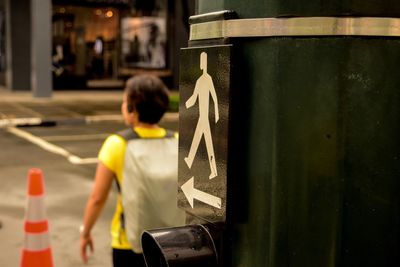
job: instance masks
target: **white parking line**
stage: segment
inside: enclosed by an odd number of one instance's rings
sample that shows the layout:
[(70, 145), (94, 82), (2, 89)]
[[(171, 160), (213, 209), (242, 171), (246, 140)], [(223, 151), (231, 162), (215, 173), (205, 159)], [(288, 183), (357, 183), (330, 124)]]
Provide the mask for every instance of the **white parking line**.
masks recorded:
[(86, 164), (92, 164), (97, 163), (97, 158), (81, 158), (77, 156), (72, 154), (68, 151), (63, 148), (50, 143), (43, 139), (31, 134), (31, 133), (22, 130), (15, 127), (8, 127), (7, 131), (36, 145), (49, 152), (63, 156), (68, 159), (69, 162), (73, 164), (79, 165)]
[(171, 121), (178, 120), (179, 118), (179, 113), (175, 112), (168, 112), (166, 113), (165, 113), (162, 119), (167, 121)]
[(122, 115), (118, 114), (119, 115), (100, 115), (86, 116), (85, 119), (86, 123), (98, 122), (105, 121), (123, 121), (123, 119)]

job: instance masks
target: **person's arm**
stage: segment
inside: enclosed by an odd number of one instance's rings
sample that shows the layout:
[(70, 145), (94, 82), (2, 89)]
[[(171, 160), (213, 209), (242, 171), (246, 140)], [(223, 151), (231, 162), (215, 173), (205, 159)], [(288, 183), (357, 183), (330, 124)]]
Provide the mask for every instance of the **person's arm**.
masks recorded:
[(91, 231), (105, 204), (110, 191), (115, 174), (104, 165), (103, 163), (99, 162), (97, 166), (94, 185), (90, 196), (87, 202), (85, 211), (84, 215), (83, 224), (81, 228), (80, 239), (80, 251), (81, 257), (84, 263), (87, 263), (88, 260), (87, 251), (88, 246), (93, 253), (93, 241), (91, 235)]

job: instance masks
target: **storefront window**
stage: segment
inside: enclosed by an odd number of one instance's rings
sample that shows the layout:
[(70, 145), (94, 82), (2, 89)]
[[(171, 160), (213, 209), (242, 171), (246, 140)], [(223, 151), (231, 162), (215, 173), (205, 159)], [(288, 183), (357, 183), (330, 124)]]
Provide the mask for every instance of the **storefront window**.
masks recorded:
[(69, 87), (63, 82), (77, 82), (76, 79), (88, 81), (103, 79), (114, 80), (123, 80), (141, 72), (150, 72), (163, 78), (169, 79), (172, 75), (170, 58), (171, 48), (171, 43), (169, 39), (170, 31), (167, 21), (173, 19), (174, 15), (169, 13), (168, 8), (171, 8), (173, 2), (165, 0), (89, 0), (79, 1), (53, 0), (53, 66), (54, 80), (64, 87)]
[(116, 77), (118, 65), (118, 46), (117, 44), (119, 36), (119, 10), (115, 8), (103, 7), (63, 6), (53, 5), (53, 70), (56, 78), (63, 76), (85, 77), (87, 79), (100, 79)]

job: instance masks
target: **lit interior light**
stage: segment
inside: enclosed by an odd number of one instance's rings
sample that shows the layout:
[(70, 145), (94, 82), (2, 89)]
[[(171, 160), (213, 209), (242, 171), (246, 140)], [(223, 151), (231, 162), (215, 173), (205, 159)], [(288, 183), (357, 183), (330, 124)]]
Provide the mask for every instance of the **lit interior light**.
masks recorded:
[(113, 17), (114, 13), (113, 15), (113, 11), (110, 10), (106, 12), (106, 17), (110, 18)]
[(62, 6), (59, 10), (60, 13), (65, 13), (66, 11), (67, 10), (63, 7)]
[(96, 9), (95, 14), (98, 16), (102, 15), (102, 10), (100, 9)]

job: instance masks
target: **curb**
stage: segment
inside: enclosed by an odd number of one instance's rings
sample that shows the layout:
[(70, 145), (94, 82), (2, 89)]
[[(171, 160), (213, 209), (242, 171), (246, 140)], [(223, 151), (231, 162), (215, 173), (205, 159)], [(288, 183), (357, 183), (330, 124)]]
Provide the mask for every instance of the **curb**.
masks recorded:
[[(100, 115), (86, 116), (78, 118), (65, 118), (49, 119), (45, 119), (34, 117), (28, 118), (0, 119), (0, 128), (15, 127), (50, 127), (62, 125), (81, 125), (101, 122), (108, 121), (123, 121), (123, 117), (119, 114), (112, 114), (110, 115)], [(179, 114), (174, 112), (169, 112), (164, 115), (163, 120), (170, 121), (179, 119)]]
[(45, 119), (33, 117), (31, 118), (26, 118), (4, 119), (0, 120), (0, 128), (15, 127), (49, 127), (61, 125), (80, 125), (87, 124), (104, 121), (122, 121), (122, 117), (119, 115), (102, 115), (98, 116), (88, 116), (77, 118), (67, 118)]

